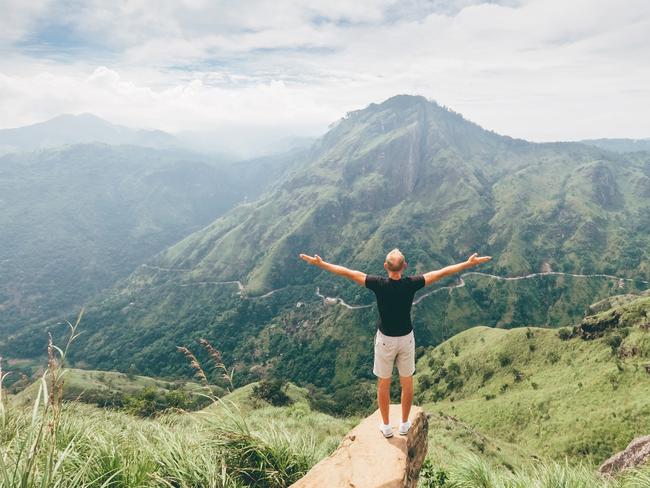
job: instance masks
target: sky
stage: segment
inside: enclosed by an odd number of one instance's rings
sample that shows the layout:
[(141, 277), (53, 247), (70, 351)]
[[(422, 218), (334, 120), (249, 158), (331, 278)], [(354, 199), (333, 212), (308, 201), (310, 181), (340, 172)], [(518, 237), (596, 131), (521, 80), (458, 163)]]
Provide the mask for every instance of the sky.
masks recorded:
[(93, 113), (116, 124), (173, 131), (270, 130), (290, 136), (317, 136), (346, 113), (401, 93), (423, 95), (462, 114), (468, 119), (497, 132), (534, 141), (567, 140), (607, 137), (650, 138), (650, 0), (314, 0), (129, 0), (0, 0), (0, 128), (16, 127), (42, 121), (63, 113)]

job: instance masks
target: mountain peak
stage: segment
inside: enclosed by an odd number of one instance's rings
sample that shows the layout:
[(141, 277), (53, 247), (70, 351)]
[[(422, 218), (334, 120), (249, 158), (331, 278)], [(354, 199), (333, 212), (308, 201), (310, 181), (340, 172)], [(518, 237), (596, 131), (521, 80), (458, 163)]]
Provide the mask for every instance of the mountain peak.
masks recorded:
[(61, 114), (45, 121), (22, 127), (0, 130), (0, 154), (41, 149), (73, 144), (97, 143), (114, 144), (126, 144), (138, 146), (158, 148), (167, 148), (179, 145), (174, 136), (159, 130), (148, 130), (136, 129), (114, 124), (94, 114), (88, 112), (77, 114)]
[(88, 112), (84, 112), (78, 114), (66, 113), (53, 117), (41, 123), (41, 124), (45, 124), (67, 122), (85, 122), (100, 123), (109, 126), (115, 125), (110, 122), (94, 114)]

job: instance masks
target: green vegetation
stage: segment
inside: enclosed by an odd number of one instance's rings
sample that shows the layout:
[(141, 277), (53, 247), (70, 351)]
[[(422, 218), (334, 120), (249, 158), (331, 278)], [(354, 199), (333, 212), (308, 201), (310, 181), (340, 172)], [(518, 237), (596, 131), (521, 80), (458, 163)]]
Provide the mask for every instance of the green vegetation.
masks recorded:
[(0, 337), (20, 330), (27, 324), (45, 320), (57, 322), (127, 275), (152, 256), (210, 222), (240, 201), (254, 197), (273, 183), (296, 159), (296, 154), (247, 162), (229, 163), (177, 150), (157, 150), (125, 145), (83, 144), (0, 157), (0, 192), (2, 196), (0, 247)]
[[(207, 389), (197, 383), (180, 381), (167, 381), (136, 375), (130, 377), (124, 373), (71, 369), (66, 369), (65, 388), (63, 392), (63, 401), (74, 401), (118, 409), (122, 409), (143, 416), (151, 416), (169, 409), (196, 410), (206, 405), (210, 401), (205, 397)], [(32, 405), (38, 395), (40, 386), (37, 381), (12, 397), (12, 402), (17, 405)], [(220, 396), (226, 392), (222, 389), (212, 387), (211, 393)], [(14, 384), (11, 389), (15, 389), (19, 385)]]
[[(454, 418), (495, 439), (517, 446), (527, 452), (554, 459), (596, 464), (624, 448), (632, 438), (650, 431), (650, 407), (646, 400), (650, 395), (650, 376), (644, 367), (650, 359), (650, 333), (646, 315), (650, 310), (650, 297), (640, 297), (609, 311), (585, 318), (568, 338), (554, 330), (535, 328), (507, 330), (476, 327), (461, 333), (424, 355), (418, 362), (416, 396), (425, 408)], [(619, 317), (617, 324), (612, 324), (611, 317)], [(596, 329), (602, 330), (597, 338), (593, 335)], [(528, 344), (536, 344), (531, 351)]]
[(605, 479), (596, 474), (590, 468), (582, 466), (573, 466), (567, 463), (547, 462), (536, 462), (523, 469), (513, 472), (502, 467), (496, 467), (479, 456), (467, 455), (459, 461), (454, 461), (448, 469), (435, 468), (430, 461), (424, 464), (418, 486), (420, 488), (528, 488), (532, 487), (543, 488), (647, 488), (650, 484), (650, 469), (628, 472), (615, 479)]
[[(650, 191), (650, 161), (638, 154), (622, 155), (575, 143), (533, 144), (492, 133), (421, 97), (399, 96), (350, 114), (315, 144), (304, 164), (294, 166), (258, 201), (240, 205), (158, 255), (88, 306), (87, 332), (79, 339), (81, 347), (71, 355), (71, 365), (126, 372), (132, 363), (138, 373), (158, 377), (188, 377), (193, 373), (176, 349), (203, 337), (217, 345), (226, 363), (235, 367), (235, 387), (270, 377), (312, 388), (328, 411), (339, 415), (361, 410), (372, 397), (372, 337), (377, 314), (375, 307), (351, 310), (338, 305), (325, 305), (314, 291), (355, 304), (373, 304), (373, 293), (307, 265), (297, 258), (298, 252), (318, 252), (326, 259), (372, 273), (383, 273), (382, 262), (387, 250), (397, 245), (405, 252), (412, 274), (456, 262), (477, 249), (495, 258), (478, 272), (513, 277), (546, 270), (590, 275), (604, 273), (629, 278), (621, 283), (607, 276), (540, 275), (520, 280), (501, 280), (481, 274), (464, 275), (463, 286), (448, 290), (443, 287), (461, 284), (457, 277), (436, 285), (440, 290), (427, 296), (414, 306), (414, 325), (419, 346), (433, 346), (477, 324), (497, 328), (570, 326), (580, 320), (587, 305), (615, 294), (641, 292), (650, 280)], [(0, 341), (0, 352), (7, 357), (33, 358), (42, 353), (42, 330), (49, 329), (58, 337), (61, 327), (45, 323), (25, 327)], [(510, 392), (525, 384), (529, 372), (514, 359), (507, 376), (484, 394), (499, 395), (501, 390)], [(526, 351), (553, 361), (555, 352), (531, 342)], [(512, 366), (524, 373), (524, 380), (514, 385)], [(452, 371), (456, 390), (467, 380)], [(241, 295), (234, 280), (244, 283)], [(227, 387), (216, 375), (212, 382)], [(540, 392), (546, 386), (536, 379)], [(467, 353), (460, 347), (458, 359)]]
[[(427, 351), (419, 350), (416, 381), (416, 399), (429, 413), (429, 454), (420, 479), (420, 487), (554, 487), (637, 488), (649, 486), (650, 470), (629, 471), (608, 480), (596, 475), (595, 465), (622, 448), (635, 436), (650, 431), (649, 414), (650, 376), (644, 367), (650, 359), (649, 295), (618, 301), (618, 306), (584, 318), (567, 336), (553, 329), (531, 327), (507, 330), (476, 326)], [(133, 375), (62, 369), (67, 349), (58, 356), (50, 345), (49, 367), (40, 383), (7, 401), (0, 402), (0, 486), (143, 486), (281, 487), (289, 485), (335, 448), (343, 434), (359, 422), (360, 417), (336, 418), (312, 409), (320, 392), (270, 377), (224, 394), (221, 387), (211, 387), (209, 377), (221, 378), (228, 386), (232, 380), (219, 352), (204, 339), (199, 340), (215, 369), (204, 368), (189, 348), (182, 351), (202, 384), (190, 383), (169, 390), (169, 382)], [(203, 410), (190, 413), (171, 408), (149, 412), (126, 408), (120, 411), (65, 401), (65, 388), (102, 391), (110, 381), (119, 391), (131, 391), (147, 404), (151, 391), (223, 392)], [(612, 336), (620, 339), (614, 349)], [(366, 403), (374, 409), (374, 397)], [(141, 418), (154, 412), (156, 418)]]
[[(6, 404), (2, 392), (2, 381), (6, 376), (0, 367), (0, 487), (135, 487), (285, 487), (302, 476), (316, 461), (329, 453), (355, 420), (342, 421), (311, 410), (306, 400), (306, 392), (289, 385), (286, 389), (293, 402), (291, 406), (279, 408), (260, 401), (251, 402), (252, 385), (218, 399), (213, 397), (213, 404), (197, 413), (170, 413), (158, 416), (155, 420), (143, 419), (125, 413), (72, 402), (64, 402), (64, 386), (69, 370), (63, 369), (68, 349), (58, 350), (50, 341), (48, 368), (40, 381), (33, 405), (19, 406), (17, 401)], [(73, 326), (68, 346), (77, 337)]]
[[(615, 301), (619, 306), (585, 318), (572, 329), (552, 330), (532, 327), (507, 331), (478, 327), (463, 332), (423, 355), (417, 364), (416, 395), (430, 414), (429, 454), (420, 476), (419, 488), (449, 488), (472, 487), (503, 488), (529, 487), (642, 488), (650, 487), (650, 467), (624, 472), (614, 478), (603, 478), (596, 473), (595, 465), (626, 446), (631, 439), (650, 431), (647, 400), (650, 394), (650, 376), (643, 367), (650, 360), (650, 339), (647, 315), (650, 310), (650, 297), (635, 297)], [(621, 338), (615, 350), (611, 337)]]

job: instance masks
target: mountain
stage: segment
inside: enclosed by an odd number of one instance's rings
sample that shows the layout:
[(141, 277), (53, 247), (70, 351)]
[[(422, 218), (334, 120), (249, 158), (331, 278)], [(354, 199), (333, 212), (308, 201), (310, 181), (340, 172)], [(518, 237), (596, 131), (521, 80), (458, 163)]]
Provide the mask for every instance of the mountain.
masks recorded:
[[(374, 396), (371, 371), (372, 337), (377, 314), (371, 292), (307, 265), (297, 258), (299, 252), (318, 253), (327, 260), (372, 273), (383, 273), (382, 263), (387, 250), (398, 246), (406, 253), (410, 273), (423, 272), (465, 259), (474, 250), (495, 257), (488, 265), (420, 292), (414, 310), (414, 325), (419, 346), (434, 346), (458, 332), (477, 325), (506, 328), (534, 325), (561, 326), (580, 320), (588, 304), (618, 293), (644, 290), (650, 277), (650, 158), (643, 153), (620, 155), (578, 143), (536, 144), (495, 134), (424, 98), (402, 95), (348, 114), (311, 147), (305, 162), (283, 175), (275, 186), (257, 201), (241, 205), (162, 252), (89, 307), (81, 339), (84, 361), (95, 368), (124, 370), (132, 364), (145, 375), (190, 375), (175, 347), (203, 336), (217, 344), (226, 363), (235, 367), (240, 385), (269, 374), (326, 389), (334, 396), (334, 408), (353, 410)], [(40, 354), (44, 329), (58, 330), (49, 323), (26, 329), (0, 345), (1, 352), (17, 351), (25, 357)]]
[(643, 151), (650, 151), (650, 138), (642, 139), (614, 139), (605, 138), (601, 139), (582, 140), (581, 143), (597, 147), (603, 149), (619, 153), (623, 153)]
[(254, 198), (295, 160), (297, 153), (245, 162), (223, 163), (175, 150), (157, 150), (126, 145), (116, 146), (94, 143), (5, 156), (0, 158), (0, 225), (3, 229), (0, 239), (0, 336), (14, 332), (29, 323), (47, 319), (60, 320), (74, 309), (78, 309), (91, 297), (127, 275), (143, 262), (188, 234), (199, 229), (236, 204)]
[(112, 124), (92, 114), (86, 113), (78, 115), (64, 114), (40, 123), (17, 128), (5, 129), (0, 129), (0, 154), (34, 150), (54, 147), (71, 144), (94, 143), (100, 143), (116, 145), (124, 144), (163, 149), (178, 146), (178, 141), (171, 134), (158, 130), (151, 130), (133, 129), (118, 125)]

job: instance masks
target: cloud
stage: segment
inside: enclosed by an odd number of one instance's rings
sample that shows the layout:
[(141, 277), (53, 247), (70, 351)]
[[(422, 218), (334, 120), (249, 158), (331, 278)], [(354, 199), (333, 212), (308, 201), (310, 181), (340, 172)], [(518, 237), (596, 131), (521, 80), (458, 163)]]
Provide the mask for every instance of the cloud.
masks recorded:
[[(400, 93), (422, 94), (454, 108), (485, 127), (514, 136), (537, 140), (572, 139), (592, 137), (650, 137), (646, 114), (650, 109), (650, 68), (645, 60), (650, 39), (650, 2), (629, 0), (622, 4), (609, 0), (544, 0), (487, 2), (464, 0), (343, 1), (253, 0), (244, 4), (233, 0), (121, 1), (108, 4), (99, 0), (42, 3), (39, 8), (15, 11), (16, 28), (2, 40), (7, 55), (0, 60), (0, 127), (14, 126), (66, 112), (92, 112), (119, 123), (175, 130), (235, 125), (280, 126), (297, 133), (315, 133), (346, 112)], [(51, 39), (42, 46), (45, 33), (57, 22), (69, 25), (70, 35), (64, 40)], [(41, 48), (34, 51), (35, 39)]]

